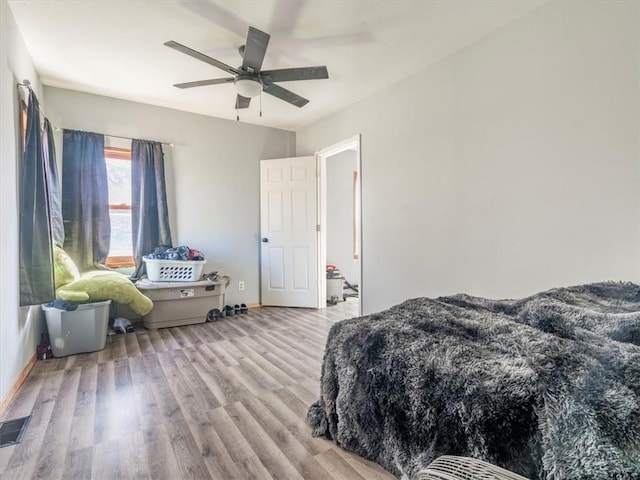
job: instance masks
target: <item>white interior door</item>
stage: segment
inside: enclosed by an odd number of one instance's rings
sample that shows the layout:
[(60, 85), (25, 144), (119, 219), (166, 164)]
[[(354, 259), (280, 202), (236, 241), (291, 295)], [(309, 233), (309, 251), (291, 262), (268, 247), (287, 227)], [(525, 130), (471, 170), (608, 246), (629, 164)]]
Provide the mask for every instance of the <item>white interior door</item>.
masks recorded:
[(261, 304), (268, 306), (307, 307), (318, 308), (318, 267), (317, 172), (315, 156), (261, 161)]

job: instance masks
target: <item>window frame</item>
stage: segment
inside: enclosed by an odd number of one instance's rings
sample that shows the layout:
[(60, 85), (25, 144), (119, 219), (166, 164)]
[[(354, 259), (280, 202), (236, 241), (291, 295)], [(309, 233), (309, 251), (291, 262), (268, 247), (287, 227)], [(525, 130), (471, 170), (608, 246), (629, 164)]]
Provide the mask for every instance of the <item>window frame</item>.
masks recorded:
[[(118, 160), (131, 161), (131, 150), (127, 148), (121, 148), (117, 147), (105, 146), (104, 151), (105, 159), (114, 159)], [(105, 262), (106, 267), (115, 268), (131, 267), (135, 266), (135, 261), (133, 256), (108, 256)], [(132, 211), (132, 204), (109, 204), (109, 211), (114, 210), (127, 210)]]

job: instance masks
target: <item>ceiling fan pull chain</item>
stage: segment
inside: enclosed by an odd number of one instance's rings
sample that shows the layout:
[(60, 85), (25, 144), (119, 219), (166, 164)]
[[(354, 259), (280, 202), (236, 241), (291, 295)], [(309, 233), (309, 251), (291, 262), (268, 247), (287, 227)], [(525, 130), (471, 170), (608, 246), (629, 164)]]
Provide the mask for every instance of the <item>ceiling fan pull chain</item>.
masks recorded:
[(260, 96), (260, 109), (259, 116), (262, 117), (262, 91), (261, 89)]

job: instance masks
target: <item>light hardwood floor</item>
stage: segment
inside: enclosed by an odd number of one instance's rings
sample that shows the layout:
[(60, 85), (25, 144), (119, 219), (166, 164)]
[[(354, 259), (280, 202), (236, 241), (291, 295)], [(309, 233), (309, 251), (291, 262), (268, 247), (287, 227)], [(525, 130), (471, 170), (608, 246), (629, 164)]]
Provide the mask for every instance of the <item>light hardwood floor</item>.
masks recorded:
[(33, 415), (21, 444), (0, 448), (0, 478), (5, 479), (230, 479), (271, 479), (275, 480), (320, 479), (385, 480), (395, 478), (382, 468), (340, 448), (329, 440), (312, 437), (305, 419), (308, 406), (318, 398), (322, 356), (328, 330), (338, 320), (356, 315), (356, 306), (351, 300), (322, 310), (272, 308), (252, 308), (249, 313), (210, 323), (150, 331), (139, 325), (134, 333), (110, 336), (103, 351), (38, 362), (4, 415), (4, 419)]

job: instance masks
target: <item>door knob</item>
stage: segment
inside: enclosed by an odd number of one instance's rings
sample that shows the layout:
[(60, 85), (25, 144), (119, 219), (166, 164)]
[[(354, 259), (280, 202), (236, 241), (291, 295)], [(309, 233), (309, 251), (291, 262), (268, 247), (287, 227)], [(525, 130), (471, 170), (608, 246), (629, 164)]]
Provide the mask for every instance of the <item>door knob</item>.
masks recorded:
[(260, 240), (264, 243), (268, 243), (269, 239), (268, 241), (268, 238), (264, 237)]

